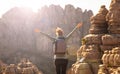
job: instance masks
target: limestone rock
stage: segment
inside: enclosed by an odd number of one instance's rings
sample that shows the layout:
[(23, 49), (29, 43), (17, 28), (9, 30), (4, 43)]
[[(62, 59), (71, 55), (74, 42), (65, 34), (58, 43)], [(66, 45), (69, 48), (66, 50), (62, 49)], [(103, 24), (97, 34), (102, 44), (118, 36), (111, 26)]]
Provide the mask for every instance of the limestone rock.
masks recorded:
[(80, 58), (85, 57), (85, 61), (94, 62), (99, 62), (100, 60), (99, 61), (101, 53), (99, 52), (100, 50), (99, 46), (95, 45), (84, 45), (82, 46), (81, 46), (77, 53), (78, 56), (76, 57), (78, 58), (82, 59)]
[(118, 25), (109, 25), (108, 30), (110, 34), (120, 34), (120, 25), (116, 24)]
[(116, 35), (112, 34), (114, 35), (107, 34), (103, 36), (102, 37), (102, 41), (103, 45), (119, 45), (120, 44), (119, 40), (120, 42), (119, 38), (120, 40), (120, 35), (118, 35), (120, 34)]
[(96, 15), (91, 17), (90, 20), (92, 25), (91, 26), (89, 30), (89, 33), (94, 34), (98, 34), (107, 33), (107, 29), (108, 25), (107, 26), (106, 16), (108, 12), (108, 11), (105, 7), (105, 5), (102, 5), (99, 11)]
[(102, 5), (98, 13), (94, 16), (92, 16), (90, 20), (91, 20), (91, 24), (100, 24), (103, 25), (101, 24), (106, 24), (106, 17), (105, 19), (107, 12), (108, 14), (108, 11), (105, 7), (105, 5)]
[(107, 50), (111, 50), (111, 49), (116, 47), (116, 45), (100, 45), (101, 51), (103, 52)]
[(120, 13), (119, 15), (120, 11), (119, 12), (120, 8), (120, 1), (118, 0), (112, 0), (110, 5), (110, 9), (106, 17), (107, 22), (108, 20), (109, 25), (119, 25), (120, 21), (119, 23), (120, 19)]
[(102, 39), (101, 41), (102, 34), (90, 34), (86, 35), (83, 39), (87, 40), (86, 41), (87, 46), (88, 45), (93, 44), (102, 44)]
[(14, 64), (11, 64), (8, 66), (7, 67), (5, 71), (5, 74), (18, 74), (17, 66)]
[(99, 69), (98, 74), (108, 74), (108, 72), (107, 67), (103, 65), (99, 65)]
[(73, 74), (93, 74), (89, 65), (90, 64), (84, 63), (77, 63), (75, 64), (74, 64), (72, 68), (73, 72)]

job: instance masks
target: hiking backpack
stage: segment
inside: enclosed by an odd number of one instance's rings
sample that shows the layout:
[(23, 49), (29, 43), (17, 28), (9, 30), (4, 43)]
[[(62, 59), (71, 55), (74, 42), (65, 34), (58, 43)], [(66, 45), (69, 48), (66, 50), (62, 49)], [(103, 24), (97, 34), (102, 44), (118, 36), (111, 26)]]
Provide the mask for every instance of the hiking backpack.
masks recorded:
[(55, 45), (55, 49), (54, 53), (57, 54), (65, 54), (66, 52), (66, 43), (64, 38), (58, 38), (57, 40), (56, 38)]

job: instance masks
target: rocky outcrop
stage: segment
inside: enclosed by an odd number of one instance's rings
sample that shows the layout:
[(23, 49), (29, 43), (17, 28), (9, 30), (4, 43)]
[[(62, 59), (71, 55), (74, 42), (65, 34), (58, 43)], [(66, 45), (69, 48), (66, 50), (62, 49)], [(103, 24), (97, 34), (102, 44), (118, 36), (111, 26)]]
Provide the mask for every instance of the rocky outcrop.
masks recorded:
[[(97, 74), (99, 67), (100, 63), (101, 65), (101, 59), (100, 61), (102, 53), (100, 52), (102, 52), (100, 47), (102, 44), (102, 39), (101, 39), (104, 34), (108, 33), (107, 28), (107, 23), (105, 19), (106, 19), (106, 15), (108, 12), (109, 11), (105, 8), (104, 4), (103, 7), (102, 5), (99, 11), (97, 15), (96, 13), (96, 15), (91, 17), (90, 19), (91, 23), (91, 26), (89, 30), (89, 34), (83, 37), (82, 41), (82, 45), (78, 51), (77, 52), (77, 60), (76, 65), (73, 66), (73, 68), (77, 68), (76, 69), (82, 66), (78, 64), (83, 64), (83, 66), (85, 62), (86, 63), (88, 64), (88, 70), (92, 71), (89, 73), (92, 74)], [(74, 74), (80, 74), (77, 72), (84, 71), (81, 69), (80, 71), (80, 69)], [(86, 73), (81, 73), (84, 74), (88, 74)], [(76, 66), (79, 65), (79, 67)]]
[(106, 20), (106, 15), (108, 12), (109, 11), (105, 8), (104, 4), (103, 7), (102, 5), (98, 13), (99, 14), (94, 15), (96, 16), (91, 17), (91, 20), (90, 18), (92, 26), (91, 27), (89, 31), (89, 33), (94, 34), (96, 34), (107, 33), (107, 26), (108, 28)]
[[(120, 18), (119, 14), (120, 14), (119, 10), (120, 2), (119, 0), (112, 0), (111, 2), (109, 11), (106, 17), (106, 19), (108, 22), (108, 34), (107, 34), (102, 37), (103, 46), (104, 54), (102, 57), (103, 64), (102, 64), (104, 68), (104, 70), (108, 72), (108, 74), (112, 74), (113, 73), (118, 74), (120, 73), (119, 70), (120, 72), (119, 67), (120, 67), (119, 64), (120, 64), (118, 59), (119, 59), (120, 52), (119, 54), (120, 48), (120, 27), (119, 22), (120, 24), (119, 18)], [(102, 71), (100, 71), (101, 68), (102, 70), (101, 66), (98, 73), (99, 74), (101, 73), (99, 72), (105, 73)]]
[(1, 61), (0, 62), (0, 74), (44, 74), (40, 71), (39, 70), (37, 67), (38, 66), (36, 66), (31, 62), (27, 59), (25, 58), (23, 59), (22, 59), (20, 63), (19, 62), (17, 66), (17, 64), (12, 64), (8, 65), (4, 63)]
[[(78, 69), (80, 70), (76, 73), (72, 73), (75, 74), (79, 73), (81, 71), (85, 72), (84, 71), (79, 69), (80, 66), (80, 64), (88, 63), (90, 68), (89, 69), (93, 72), (89, 74), (119, 74), (120, 72), (120, 68), (119, 64), (120, 64), (119, 60), (120, 52), (120, 36), (119, 32), (120, 28), (119, 23), (120, 23), (119, 18), (120, 18), (119, 14), (120, 14), (119, 10), (120, 2), (119, 0), (112, 0), (110, 6), (110, 10), (108, 11), (103, 4), (103, 7), (102, 5), (99, 11), (95, 16), (91, 17), (91, 26), (89, 30), (89, 33), (91, 33), (87, 35), (83, 38), (82, 43), (83, 44), (80, 48), (77, 53), (78, 58), (76, 63), (74, 64), (73, 65), (72, 69), (76, 68), (72, 71), (75, 72), (77, 71), (75, 70)], [(85, 74), (87, 73), (82, 73)], [(78, 66), (79, 64), (79, 68)]]

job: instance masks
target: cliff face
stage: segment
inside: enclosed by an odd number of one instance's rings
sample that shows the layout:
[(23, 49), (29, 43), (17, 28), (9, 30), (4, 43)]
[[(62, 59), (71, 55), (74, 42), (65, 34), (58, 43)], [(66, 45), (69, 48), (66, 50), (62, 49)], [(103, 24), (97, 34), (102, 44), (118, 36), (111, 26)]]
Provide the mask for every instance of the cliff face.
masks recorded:
[[(89, 19), (93, 14), (91, 10), (88, 11), (86, 10), (83, 12), (81, 8), (74, 8), (74, 6), (70, 5), (66, 5), (64, 9), (57, 5), (50, 5), (49, 7), (45, 6), (42, 8), (36, 13), (32, 12), (32, 10), (28, 8), (19, 8), (17, 7), (13, 8), (4, 14), (0, 20), (0, 42), (0, 51), (1, 51), (0, 55), (2, 55), (0, 58), (4, 61), (8, 63), (16, 63), (19, 59), (23, 57), (29, 58), (36, 64), (40, 66), (38, 67), (43, 69), (40, 69), (47, 74), (51, 72), (51, 74), (55, 74), (53, 73), (52, 73), (54, 69), (53, 70), (52, 60), (53, 56), (52, 46), (52, 42), (50, 40), (43, 36), (38, 33), (35, 33), (34, 30), (35, 29), (37, 28), (46, 33), (52, 36), (55, 36), (55, 31), (56, 27), (61, 27), (64, 31), (65, 35), (66, 35), (73, 30), (72, 29), (80, 22), (83, 22), (83, 25), (81, 29), (75, 32), (68, 42), (68, 44), (69, 48), (77, 50), (80, 45), (81, 45), (80, 41), (82, 37), (88, 33), (87, 29), (91, 26), (90, 25)], [(49, 65), (52, 67), (52, 68), (48, 68), (46, 67)], [(48, 65), (47, 65), (46, 63), (48, 63)], [(44, 69), (43, 67), (44, 65)], [(48, 62), (49, 60), (49, 63)], [(46, 70), (47, 69), (47, 72)]]

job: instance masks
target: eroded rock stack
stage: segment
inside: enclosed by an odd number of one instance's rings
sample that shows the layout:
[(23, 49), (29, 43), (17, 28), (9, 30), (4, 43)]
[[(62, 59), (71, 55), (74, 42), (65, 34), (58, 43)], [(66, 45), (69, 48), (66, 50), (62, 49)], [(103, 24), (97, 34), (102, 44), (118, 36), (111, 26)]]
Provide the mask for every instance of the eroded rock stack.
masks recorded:
[(22, 60), (20, 63), (19, 63), (17, 67), (18, 71), (22, 74), (42, 74), (34, 64), (27, 59)]
[(120, 64), (119, 60), (120, 58), (119, 59), (120, 53), (120, 0), (112, 0), (110, 6), (109, 12), (107, 13), (106, 20), (108, 22), (108, 26), (107, 31), (108, 29), (108, 34), (107, 34), (103, 36), (102, 37), (102, 42), (103, 46), (102, 44), (101, 48), (104, 52), (103, 57), (102, 55), (102, 60), (103, 64), (100, 66), (98, 74), (104, 73), (107, 74), (120, 74), (120, 67), (119, 63)]
[(111, 4), (110, 5), (110, 9), (106, 17), (106, 21), (107, 20), (109, 25), (108, 30), (110, 34), (120, 34), (120, 0), (112, 0)]
[(7, 64), (3, 63), (0, 59), (0, 74), (3, 74), (5, 70), (5, 69), (7, 66)]
[[(99, 66), (101, 62), (101, 55), (102, 55), (100, 47), (102, 44), (102, 39), (101, 39), (104, 34), (108, 33), (107, 28), (108, 27), (107, 22), (105, 19), (106, 19), (106, 15), (108, 12), (108, 10), (104, 7), (106, 6), (102, 5), (98, 13), (99, 14), (95, 14), (97, 15), (91, 17), (90, 20), (91, 20), (91, 24), (92, 24), (89, 30), (89, 34), (85, 36), (82, 40), (82, 45), (78, 51), (77, 54), (77, 63), (73, 65), (73, 68), (75, 72), (74, 74), (80, 74), (79, 72), (82, 72), (84, 68), (82, 69), (78, 69), (81, 68), (81, 64), (88, 67), (87, 68), (88, 72), (87, 70), (86, 73), (85, 72), (81, 74), (96, 74), (97, 74)], [(82, 60), (83, 59), (85, 60)], [(84, 64), (85, 63), (87, 64)]]
[(106, 17), (106, 19), (108, 22), (108, 30), (109, 34), (106, 34), (106, 35), (102, 37), (103, 46), (102, 47), (101, 45), (102, 49), (111, 50), (112, 48), (120, 45), (120, 0), (112, 0), (110, 7), (110, 9)]
[[(87, 71), (90, 73), (82, 73), (83, 74), (120, 74), (120, 0), (112, 0), (111, 2), (109, 11), (106, 9), (104, 5), (102, 6), (101, 7), (99, 11), (95, 16), (91, 17), (91, 24), (92, 24), (89, 30), (89, 34), (87, 35), (83, 38), (82, 43), (83, 44), (80, 48), (77, 53), (77, 62), (74, 64), (73, 65), (72, 70), (73, 74), (80, 74), (79, 72), (84, 70), (80, 69), (79, 68), (83, 67), (79, 64), (82, 64), (87, 63), (89, 66), (89, 70), (90, 68), (91, 72)], [(103, 53), (104, 51), (104, 55)]]
[(90, 21), (91, 19), (91, 24), (92, 24), (90, 29), (89, 32), (89, 33), (94, 34), (100, 34), (107, 33), (107, 25), (108, 27), (106, 20), (106, 15), (108, 12), (108, 11), (105, 7), (105, 5), (102, 5), (98, 13), (99, 14), (94, 15), (96, 16), (91, 17)]
[[(12, 64), (5, 66), (3, 70), (2, 70), (0, 74), (43, 74), (43, 73), (39, 71), (37, 67), (33, 64), (32, 65), (32, 61), (31, 63), (28, 59), (24, 59), (19, 63), (17, 64), (19, 65)], [(3, 67), (2, 66), (2, 68), (3, 68)]]
[(104, 53), (102, 57), (103, 64), (100, 65), (99, 68), (98, 74), (104, 73), (107, 74), (120, 74), (120, 47), (116, 47), (111, 50), (108, 50), (104, 51)]

